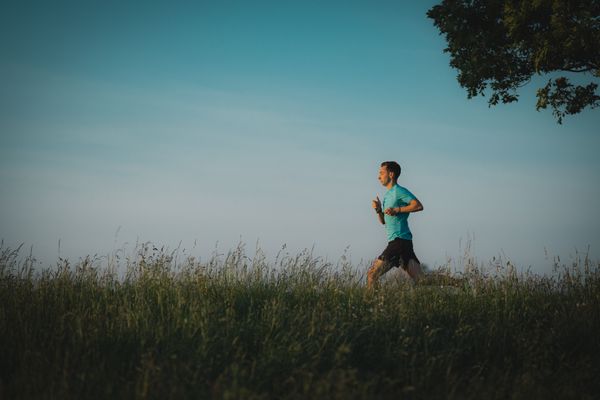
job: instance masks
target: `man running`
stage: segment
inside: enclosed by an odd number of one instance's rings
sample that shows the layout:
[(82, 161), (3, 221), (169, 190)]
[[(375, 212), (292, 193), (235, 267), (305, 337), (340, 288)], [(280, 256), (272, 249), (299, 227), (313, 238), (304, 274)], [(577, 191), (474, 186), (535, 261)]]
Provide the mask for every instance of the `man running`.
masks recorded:
[(381, 255), (374, 261), (367, 274), (367, 287), (372, 288), (376, 287), (381, 276), (392, 268), (400, 266), (406, 271), (413, 281), (417, 280), (422, 272), (419, 261), (413, 250), (412, 235), (408, 225), (409, 213), (423, 211), (423, 205), (409, 190), (397, 184), (401, 171), (400, 165), (394, 161), (386, 161), (381, 164), (378, 179), (388, 190), (384, 196), (382, 203), (378, 197), (372, 201), (372, 206), (376, 212), (380, 223), (385, 225), (388, 241), (388, 245)]

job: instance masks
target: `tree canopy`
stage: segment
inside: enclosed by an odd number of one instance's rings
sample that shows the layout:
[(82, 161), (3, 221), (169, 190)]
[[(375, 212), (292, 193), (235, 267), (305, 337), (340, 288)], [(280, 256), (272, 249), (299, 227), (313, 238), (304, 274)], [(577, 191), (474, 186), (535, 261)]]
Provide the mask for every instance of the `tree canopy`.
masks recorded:
[(549, 78), (545, 86), (537, 90), (537, 111), (551, 107), (559, 125), (565, 115), (576, 114), (588, 107), (595, 108), (600, 105), (600, 97), (597, 90), (600, 79), (600, 0), (444, 0), (426, 13), (446, 39), (448, 46), (445, 51), (451, 55), (450, 65), (458, 70), (458, 83), (467, 90), (468, 99), (478, 95), (484, 96), (489, 85), (491, 92), (488, 102), (489, 106), (517, 101), (519, 88), (527, 84), (535, 74)]

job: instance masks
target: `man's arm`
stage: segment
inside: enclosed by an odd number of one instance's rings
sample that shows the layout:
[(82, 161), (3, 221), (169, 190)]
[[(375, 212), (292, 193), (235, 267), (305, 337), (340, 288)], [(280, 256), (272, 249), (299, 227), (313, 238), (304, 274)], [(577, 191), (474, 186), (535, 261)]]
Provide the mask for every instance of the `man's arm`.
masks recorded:
[[(383, 212), (388, 215), (395, 215), (399, 213), (405, 213), (418, 212), (423, 210), (424, 208), (420, 201), (419, 200), (415, 198), (416, 199), (412, 199), (408, 205), (402, 207), (390, 208), (387, 209)], [(379, 217), (382, 218), (383, 216)]]
[(376, 211), (378, 218), (378, 219), (381, 224), (385, 224), (384, 216), (384, 212), (380, 209), (378, 210), (376, 210)]
[(382, 205), (380, 200), (378, 196), (377, 196), (375, 200), (372, 201), (372, 206), (376, 212), (376, 213), (381, 224), (385, 224), (384, 215), (383, 211), (382, 210)]

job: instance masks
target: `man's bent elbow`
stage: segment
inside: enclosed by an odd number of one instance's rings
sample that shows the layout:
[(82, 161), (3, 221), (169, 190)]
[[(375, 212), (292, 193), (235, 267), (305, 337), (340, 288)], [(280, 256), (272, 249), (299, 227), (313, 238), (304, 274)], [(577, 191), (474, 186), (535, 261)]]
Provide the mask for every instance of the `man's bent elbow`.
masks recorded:
[(424, 208), (422, 204), (422, 203), (419, 202), (417, 205), (417, 207), (415, 211), (415, 212), (419, 212), (424, 210)]

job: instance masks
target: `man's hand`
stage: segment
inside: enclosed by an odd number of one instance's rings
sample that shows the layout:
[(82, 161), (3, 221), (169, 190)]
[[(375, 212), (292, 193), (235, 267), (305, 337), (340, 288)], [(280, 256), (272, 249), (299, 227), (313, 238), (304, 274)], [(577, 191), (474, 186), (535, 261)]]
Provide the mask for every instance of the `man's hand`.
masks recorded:
[(423, 210), (423, 206), (418, 199), (412, 199), (409, 204), (402, 207), (392, 208), (388, 208), (384, 210), (384, 214), (392, 216), (402, 213), (407, 213), (418, 212)]
[(381, 202), (378, 196), (377, 196), (375, 200), (372, 200), (372, 205), (373, 209), (377, 212), (380, 212), (382, 208)]
[(388, 208), (383, 212), (387, 215), (394, 216), (398, 214), (400, 212), (400, 208)]

